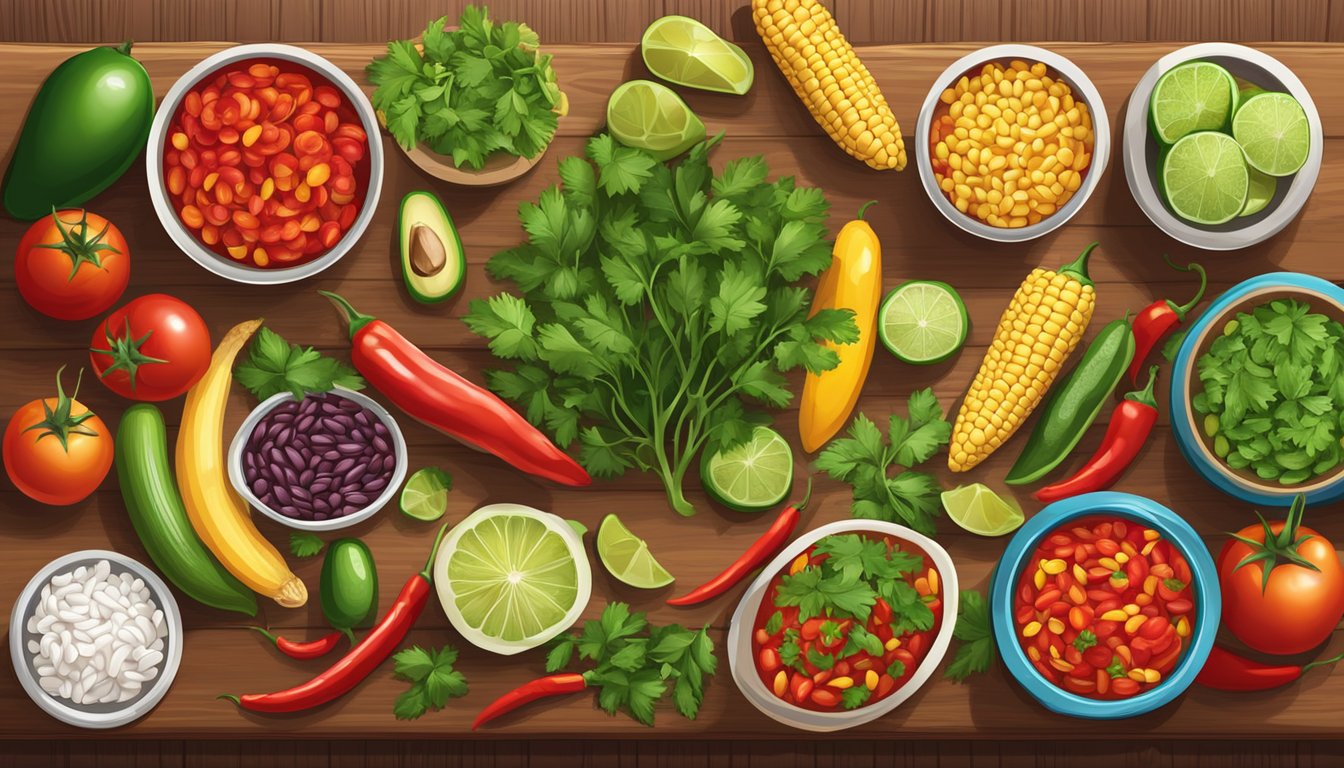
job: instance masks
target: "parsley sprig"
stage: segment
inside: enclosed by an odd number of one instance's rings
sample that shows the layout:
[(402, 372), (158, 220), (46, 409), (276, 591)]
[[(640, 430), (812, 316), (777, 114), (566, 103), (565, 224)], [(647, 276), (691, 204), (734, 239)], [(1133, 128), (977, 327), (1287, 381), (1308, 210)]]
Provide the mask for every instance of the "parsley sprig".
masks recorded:
[(952, 660), (945, 672), (946, 677), (962, 683), (971, 675), (987, 671), (997, 658), (997, 649), (993, 636), (989, 608), (982, 593), (972, 590), (964, 590), (960, 592), (958, 617), (952, 634), (959, 644)]
[(305, 394), (329, 391), (337, 386), (353, 390), (364, 389), (365, 381), (350, 366), (334, 358), (325, 356), (310, 347), (291, 344), (278, 334), (266, 327), (261, 327), (250, 347), (247, 359), (236, 367), (234, 373), (239, 382), (261, 401), (281, 392), (291, 392), (296, 399), (302, 399)]
[(434, 650), (417, 645), (394, 654), (394, 675), (398, 678), (412, 683), (410, 688), (398, 696), (394, 704), (394, 714), (397, 720), (412, 720), (420, 717), (429, 711), (436, 711), (444, 707), (449, 699), (464, 696), (468, 691), (467, 681), (461, 672), (453, 669), (459, 653), (450, 645)]

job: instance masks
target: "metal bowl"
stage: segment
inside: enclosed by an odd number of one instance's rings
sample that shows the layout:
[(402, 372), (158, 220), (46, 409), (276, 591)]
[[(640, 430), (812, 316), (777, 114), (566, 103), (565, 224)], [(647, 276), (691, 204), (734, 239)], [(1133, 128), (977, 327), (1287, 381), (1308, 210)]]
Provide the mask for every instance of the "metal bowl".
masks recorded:
[[(1211, 250), (1233, 250), (1250, 246), (1270, 238), (1286, 227), (1299, 213), (1310, 195), (1320, 172), (1323, 146), (1323, 132), (1318, 112), (1309, 93), (1293, 72), (1275, 58), (1253, 48), (1229, 43), (1202, 43), (1181, 48), (1159, 59), (1138, 82), (1130, 97), (1125, 119), (1122, 151), (1127, 182), (1135, 201), (1151, 221), (1170, 236), (1185, 244)], [(1310, 151), (1305, 165), (1295, 175), (1279, 180), (1274, 198), (1258, 213), (1213, 226), (1193, 224), (1175, 215), (1167, 206), (1159, 189), (1157, 177), (1161, 147), (1149, 129), (1149, 105), (1153, 89), (1162, 74), (1174, 67), (1193, 60), (1207, 60), (1221, 65), (1235, 76), (1266, 89), (1287, 92), (1301, 104), (1310, 125)]]
[[(67, 724), (90, 729), (108, 729), (128, 724), (150, 712), (169, 691), (180, 664), (183, 645), (183, 628), (179, 607), (167, 584), (147, 566), (122, 554), (104, 550), (84, 550), (62, 556), (42, 567), (21, 591), (11, 610), (9, 640), (12, 662), (20, 683), (30, 698), (47, 714)], [(168, 631), (164, 639), (164, 657), (158, 677), (143, 688), (138, 696), (126, 702), (84, 705), (52, 696), (41, 688), (38, 674), (27, 648), (29, 640), (39, 640), (40, 636), (27, 630), (28, 619), (35, 612), (42, 588), (56, 575), (82, 566), (91, 567), (101, 560), (107, 560), (115, 573), (129, 572), (145, 582), (156, 604), (163, 612)]]
[[(145, 158), (150, 197), (159, 220), (176, 246), (207, 270), (235, 282), (257, 285), (277, 285), (304, 279), (320, 273), (337, 262), (350, 251), (366, 230), (375, 213), (383, 181), (384, 159), (380, 128), (373, 109), (361, 89), (345, 72), (325, 58), (298, 47), (268, 43), (235, 46), (211, 55), (194, 66), (175, 82), (159, 105), (151, 127)], [(335, 245), (314, 259), (286, 268), (257, 268), (222, 256), (209, 249), (183, 224), (169, 199), (163, 169), (163, 150), (169, 125), (188, 89), (224, 67), (252, 59), (270, 59), (296, 63), (324, 77), (341, 92), (358, 115), (368, 139), (368, 187), (356, 220)]]
[[(1109, 119), (1099, 92), (1085, 73), (1070, 60), (1051, 51), (1034, 46), (1017, 44), (1003, 44), (985, 47), (956, 60), (935, 80), (925, 99), (917, 120), (914, 152), (923, 188), (937, 209), (950, 221), (960, 229), (988, 240), (1007, 243), (1029, 241), (1051, 232), (1064, 224), (1080, 210), (1096, 189), (1108, 163), (1111, 143)], [(1080, 187), (1065, 205), (1036, 224), (1014, 229), (994, 227), (958, 210), (939, 187), (932, 166), (928, 141), (933, 117), (939, 106), (941, 93), (965, 74), (976, 72), (987, 63), (1014, 60), (1044, 63), (1051, 74), (1070, 86), (1076, 100), (1086, 104), (1092, 115), (1094, 136), (1092, 160), (1085, 172)]]

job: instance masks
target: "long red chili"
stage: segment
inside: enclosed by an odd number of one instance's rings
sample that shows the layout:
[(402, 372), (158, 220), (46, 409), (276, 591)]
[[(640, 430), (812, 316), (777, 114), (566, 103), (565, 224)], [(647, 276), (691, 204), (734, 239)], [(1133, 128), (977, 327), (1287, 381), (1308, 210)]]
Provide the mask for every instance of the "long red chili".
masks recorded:
[(1215, 645), (1195, 681), (1202, 686), (1225, 691), (1256, 691), (1272, 689), (1296, 681), (1312, 668), (1336, 664), (1344, 659), (1344, 654), (1302, 665), (1279, 665), (1267, 664), (1243, 657)]
[(584, 675), (579, 673), (561, 673), (546, 676), (529, 682), (501, 696), (482, 710), (475, 719), (471, 727), (473, 731), (491, 721), (539, 699), (575, 693), (584, 690), (587, 686), (587, 681)]
[(333, 631), (319, 638), (309, 641), (292, 641), (282, 636), (278, 636), (261, 627), (250, 627), (270, 641), (280, 652), (291, 658), (301, 660), (310, 660), (324, 656), (337, 646), (344, 635), (340, 630)]
[(308, 681), (292, 688), (272, 693), (235, 695), (225, 694), (218, 697), (232, 701), (243, 709), (261, 713), (287, 713), (305, 710), (333, 701), (353, 689), (379, 666), (400, 644), (425, 607), (432, 589), (432, 570), (438, 547), (448, 529), (446, 525), (440, 528), (424, 570), (409, 578), (387, 612), (376, 626), (365, 635), (364, 639), (331, 667)]
[(1148, 382), (1143, 389), (1128, 393), (1113, 412), (1107, 430), (1099, 447), (1090, 459), (1071, 477), (1042, 488), (1033, 495), (1038, 501), (1049, 502), (1107, 488), (1118, 478), (1133, 461), (1147, 440), (1157, 420), (1158, 412), (1154, 391), (1158, 365), (1150, 367)]
[(790, 538), (800, 519), (800, 514), (810, 499), (812, 486), (809, 478), (806, 494), (801, 503), (787, 506), (764, 533), (736, 560), (717, 576), (683, 596), (669, 599), (667, 603), (674, 606), (689, 606), (710, 600), (725, 592), (776, 553), (783, 544)]
[(588, 486), (592, 479), (584, 469), (516, 411), (495, 395), (436, 362), (387, 323), (356, 311), (349, 302), (334, 293), (318, 291), (343, 310), (353, 344), (352, 360), (356, 369), (379, 391), (412, 417), (459, 440), (494, 454), (520, 470), (569, 486)]
[(1157, 300), (1138, 313), (1132, 326), (1136, 344), (1136, 352), (1127, 373), (1132, 385), (1137, 385), (1139, 373), (1150, 353), (1169, 333), (1183, 322), (1188, 312), (1202, 300), (1207, 286), (1207, 274), (1199, 264), (1193, 263), (1183, 266), (1177, 265), (1164, 255), (1167, 264), (1176, 270), (1199, 273), (1200, 285), (1194, 297), (1187, 304), (1179, 305), (1170, 300)]

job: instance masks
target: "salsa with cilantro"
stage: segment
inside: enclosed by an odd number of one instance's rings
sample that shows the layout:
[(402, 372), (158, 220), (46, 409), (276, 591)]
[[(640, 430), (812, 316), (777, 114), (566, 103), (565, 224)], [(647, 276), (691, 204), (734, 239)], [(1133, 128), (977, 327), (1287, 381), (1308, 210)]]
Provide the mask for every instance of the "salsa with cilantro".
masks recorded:
[(928, 653), (942, 617), (943, 598), (939, 574), (926, 552), (907, 542), (873, 532), (827, 535), (797, 557), (771, 581), (755, 620), (752, 646), (756, 671), (767, 688), (783, 701), (808, 710), (826, 712), (858, 709), (886, 698), (906, 684)]

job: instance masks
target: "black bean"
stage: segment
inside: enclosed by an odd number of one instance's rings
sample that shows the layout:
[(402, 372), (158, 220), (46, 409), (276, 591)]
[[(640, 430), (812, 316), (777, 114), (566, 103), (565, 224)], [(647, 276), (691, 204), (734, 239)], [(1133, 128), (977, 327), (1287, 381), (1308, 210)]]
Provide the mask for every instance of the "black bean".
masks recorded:
[(289, 444), (294, 434), (294, 430), (290, 427), (286, 427), (278, 433), (276, 440), (277, 445), (285, 446)]
[(335, 403), (329, 400), (324, 400), (321, 404), (320, 409), (323, 414), (332, 415), (340, 413), (340, 408), (337, 403)]
[(353, 400), (346, 398), (338, 398), (340, 407), (346, 411), (357, 412), (364, 410), (363, 406)]
[(373, 426), (375, 434), (385, 437), (389, 436), (390, 432), (386, 426), (382, 421), (376, 421)]
[(305, 487), (310, 487), (315, 476), (313, 471), (308, 469), (304, 469), (299, 474), (299, 485)]
[(372, 439), (371, 443), (374, 448), (382, 454), (386, 454), (391, 452), (391, 448), (387, 442), (382, 436), (375, 434)]
[(332, 482), (330, 478), (322, 477), (315, 480), (310, 487), (311, 492), (316, 494), (328, 491), (332, 486)]
[(251, 480), (251, 490), (259, 497), (266, 496), (270, 488), (269, 482), (263, 478), (258, 477)]
[(366, 427), (370, 425), (370, 418), (367, 411), (362, 410), (355, 414), (354, 417), (355, 421), (359, 424)]
[(290, 486), (294, 486), (298, 485), (298, 476), (296, 471), (289, 467), (285, 466), (278, 468), (281, 470), (286, 481)]
[(324, 513), (313, 513), (310, 519), (316, 521), (320, 521), (328, 519), (328, 515)]
[(368, 438), (365, 433), (364, 429), (357, 426), (352, 428), (347, 435), (347, 439), (353, 442), (364, 444), (368, 442)]
[(375, 492), (379, 491), (387, 485), (387, 478), (383, 477), (379, 477), (364, 483), (364, 490), (371, 492)]
[(282, 485), (277, 484), (272, 487), (272, 492), (276, 500), (277, 500), (282, 504), (287, 504), (291, 503), (292, 499), (289, 489)]
[(309, 440), (310, 443), (315, 446), (330, 446), (336, 444), (336, 438), (331, 435), (322, 433), (312, 434)]
[(298, 510), (294, 506), (288, 505), (284, 505), (277, 510), (284, 516), (292, 518), (299, 518), (301, 517)]
[(328, 416), (322, 418), (321, 423), (330, 432), (340, 435), (345, 435), (348, 430), (345, 424), (342, 424), (337, 418)]
[(277, 448), (271, 448), (266, 454), (273, 465), (278, 466), (283, 466), (286, 462), (286, 458), (283, 452)]
[[(276, 410), (269, 414), (268, 418), (273, 424), (278, 424), (283, 425), (292, 422), (294, 417), (293, 413)], [(268, 432), (270, 431), (268, 427)]]
[(327, 513), (331, 512), (332, 510), (327, 501), (321, 498), (313, 500), (313, 508), (314, 512)]
[(342, 477), (342, 481), (346, 484), (351, 483), (364, 477), (368, 469), (367, 464), (357, 464), (347, 471)]
[(335, 464), (331, 471), (331, 474), (336, 475), (342, 475), (355, 465), (356, 459), (352, 457), (346, 457), (348, 458), (343, 458)]
[(316, 397), (306, 397), (301, 404), (299, 410), (300, 414), (313, 414), (318, 408), (320, 404), (320, 398)]
[(308, 414), (301, 417), (294, 426), (301, 433), (305, 433), (309, 431), (317, 418), (313, 414)]
[(337, 446), (337, 450), (344, 456), (356, 456), (362, 453), (364, 449), (364, 446), (354, 443), (342, 443)]
[(369, 502), (369, 497), (362, 493), (354, 492), (345, 495), (345, 500), (347, 504), (359, 507), (366, 506)]

